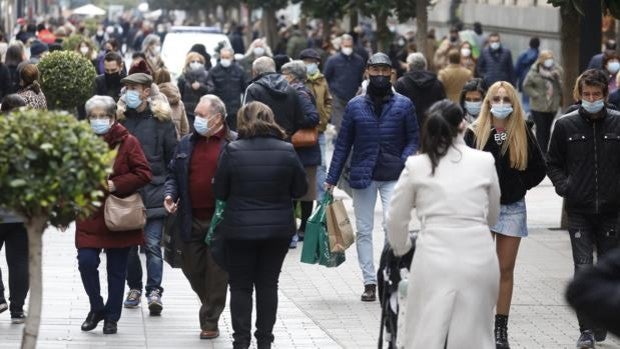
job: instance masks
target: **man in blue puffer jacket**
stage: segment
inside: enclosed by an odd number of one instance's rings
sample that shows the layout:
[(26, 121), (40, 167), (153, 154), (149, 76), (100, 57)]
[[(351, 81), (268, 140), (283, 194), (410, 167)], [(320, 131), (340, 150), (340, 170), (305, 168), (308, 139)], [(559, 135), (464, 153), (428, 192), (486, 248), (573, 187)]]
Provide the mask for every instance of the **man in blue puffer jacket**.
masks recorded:
[(408, 98), (393, 91), (390, 81), (391, 67), (391, 59), (385, 53), (375, 53), (368, 62), (367, 70), (370, 80), (366, 94), (355, 97), (347, 105), (343, 116), (342, 127), (337, 139), (333, 156), (326, 183), (326, 189), (331, 191), (337, 183), (349, 154), (353, 147), (349, 183), (353, 191), (353, 200), (356, 219), (357, 235), (357, 248), (359, 263), (363, 273), (365, 289), (361, 297), (362, 301), (374, 301), (376, 297), (376, 276), (373, 259), (372, 234), (374, 223), (374, 210), (378, 191), (381, 197), (385, 228), (385, 215), (393, 189), (408, 156), (415, 154), (418, 149), (419, 129), (414, 106)]

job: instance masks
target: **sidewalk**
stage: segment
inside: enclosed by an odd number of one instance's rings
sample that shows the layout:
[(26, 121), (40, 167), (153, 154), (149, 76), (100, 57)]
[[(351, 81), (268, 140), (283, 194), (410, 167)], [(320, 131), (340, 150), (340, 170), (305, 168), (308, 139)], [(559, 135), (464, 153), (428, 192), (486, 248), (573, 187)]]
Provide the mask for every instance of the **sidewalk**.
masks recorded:
[[(228, 307), (224, 312), (220, 326), (221, 335), (217, 340), (207, 341), (198, 339), (198, 301), (180, 270), (173, 270), (166, 265), (164, 272), (164, 310), (161, 317), (150, 317), (144, 301), (140, 309), (123, 309), (118, 335), (102, 336), (101, 325), (95, 330), (87, 333), (80, 332), (80, 325), (88, 312), (88, 300), (83, 290), (77, 266), (72, 230), (62, 233), (49, 228), (44, 238), (44, 307), (38, 348), (48, 349), (65, 348), (230, 348), (232, 339)], [(359, 298), (363, 288), (355, 248), (347, 250), (347, 260), (340, 268), (332, 269), (299, 263), (301, 248), (291, 250), (286, 259), (280, 281), (280, 293), (278, 319), (275, 329), (275, 348), (377, 348), (380, 312), (379, 303), (361, 303)], [(569, 240), (566, 232), (547, 230), (559, 226), (560, 202), (548, 180), (528, 194), (528, 221), (531, 228), (529, 237), (523, 240), (516, 268), (516, 284), (509, 326), (509, 332), (512, 348), (573, 348), (578, 334), (576, 318), (564, 301), (563, 291), (573, 271)], [(0, 315), (0, 348), (19, 348), (22, 325), (11, 325), (8, 312)], [(380, 203), (375, 214), (375, 258), (378, 263), (382, 241)], [(610, 338), (598, 348), (620, 348), (620, 339)], [(0, 254), (0, 267), (6, 272), (6, 263), (3, 250)], [(346, 205), (352, 218), (351, 200), (345, 200)], [(106, 271), (102, 268), (102, 280)]]

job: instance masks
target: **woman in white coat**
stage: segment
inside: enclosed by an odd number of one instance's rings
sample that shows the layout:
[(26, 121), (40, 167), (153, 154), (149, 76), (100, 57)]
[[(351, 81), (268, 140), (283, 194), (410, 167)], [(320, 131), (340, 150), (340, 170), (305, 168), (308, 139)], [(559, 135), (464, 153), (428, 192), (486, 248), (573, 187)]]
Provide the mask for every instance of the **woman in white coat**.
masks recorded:
[(493, 157), (487, 153), (469, 148), (463, 141), (463, 133), (466, 127), (461, 108), (452, 102), (446, 100), (435, 103), (429, 110), (421, 143), (422, 154), (409, 158), (395, 188), (388, 214), (387, 224), (389, 241), (396, 255), (404, 255), (411, 247), (408, 230), (412, 211), (414, 207), (421, 224), (410, 272), (405, 321), (405, 348), (443, 349), (447, 342), (447, 349), (465, 348), (494, 349), (493, 326), (494, 307), (498, 297), (499, 279), (499, 268), (495, 247), (489, 227), (495, 224), (498, 218), (500, 205), (500, 191)]

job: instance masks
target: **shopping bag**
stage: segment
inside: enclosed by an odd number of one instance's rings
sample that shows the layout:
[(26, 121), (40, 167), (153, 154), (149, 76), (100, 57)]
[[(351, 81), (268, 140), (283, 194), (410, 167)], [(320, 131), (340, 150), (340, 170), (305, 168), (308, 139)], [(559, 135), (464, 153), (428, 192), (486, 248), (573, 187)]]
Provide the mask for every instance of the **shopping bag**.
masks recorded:
[(354, 232), (343, 202), (342, 200), (334, 200), (327, 208), (327, 228), (331, 252), (343, 252), (353, 244), (355, 240)]
[(216, 200), (216, 205), (214, 214), (210, 223), (209, 229), (205, 238), (205, 242), (209, 247), (213, 259), (219, 267), (227, 272), (227, 265), (228, 255), (226, 242), (219, 226), (222, 221), (223, 221), (226, 202), (221, 200)]
[(223, 216), (226, 205), (226, 202), (221, 200), (216, 200), (216, 205), (214, 214), (210, 223), (209, 229), (205, 238), (205, 243), (210, 246), (214, 237), (214, 233), (216, 228), (223, 220)]
[(162, 238), (162, 244), (164, 248), (164, 260), (173, 268), (181, 268), (183, 259), (182, 250), (183, 241), (180, 236), (180, 231), (177, 218), (179, 216), (170, 214), (165, 219)]
[(306, 227), (301, 257), (301, 262), (306, 263), (313, 264), (317, 263), (327, 267), (337, 267), (345, 261), (345, 256), (344, 252), (332, 253), (329, 246), (329, 239), (326, 224), (326, 214), (327, 208), (333, 199), (331, 193), (325, 193), (321, 202), (311, 215), (307, 222)]

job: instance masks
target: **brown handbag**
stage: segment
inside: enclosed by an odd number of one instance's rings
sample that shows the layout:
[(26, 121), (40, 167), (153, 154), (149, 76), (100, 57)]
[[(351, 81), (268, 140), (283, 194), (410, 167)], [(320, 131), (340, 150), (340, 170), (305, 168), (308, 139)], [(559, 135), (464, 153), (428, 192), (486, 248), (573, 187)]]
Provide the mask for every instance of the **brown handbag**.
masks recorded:
[[(146, 223), (146, 210), (142, 198), (138, 192), (123, 198), (118, 197), (110, 193), (105, 202), (104, 213), (104, 219), (106, 227), (111, 231), (127, 231), (143, 229)], [(119, 145), (115, 148), (118, 154)]]
[(291, 142), (295, 148), (309, 147), (318, 144), (318, 128), (314, 127), (316, 128), (300, 129), (294, 133), (291, 139)]

